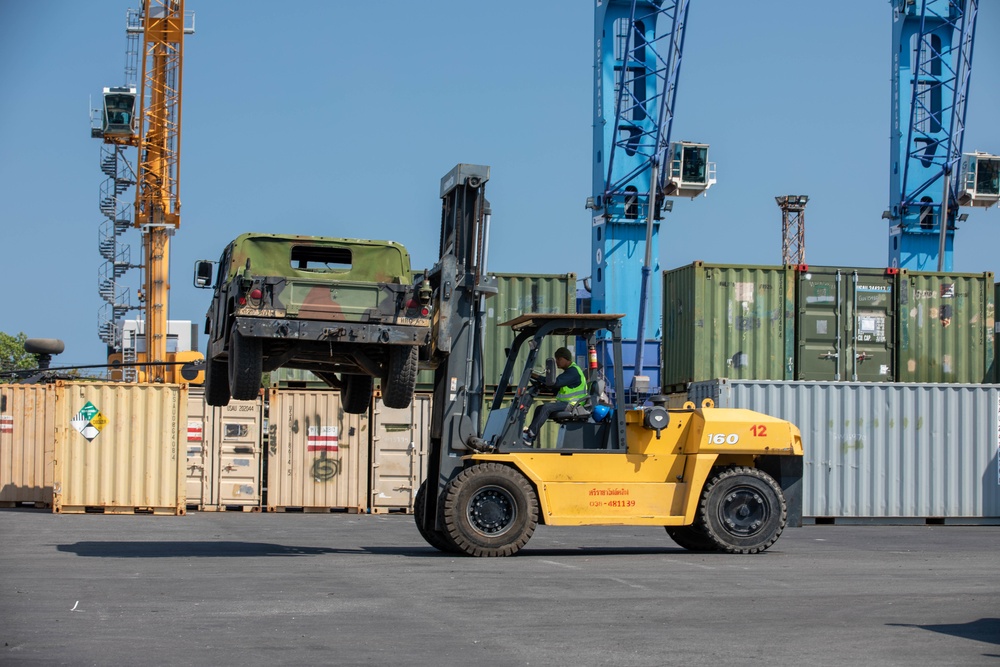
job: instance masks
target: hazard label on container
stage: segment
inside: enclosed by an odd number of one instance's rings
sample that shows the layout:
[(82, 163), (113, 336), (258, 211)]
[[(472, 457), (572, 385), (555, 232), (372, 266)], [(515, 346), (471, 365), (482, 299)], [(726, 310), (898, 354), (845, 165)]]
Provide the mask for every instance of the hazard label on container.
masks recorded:
[(307, 451), (338, 452), (338, 426), (309, 426), (307, 436)]
[(71, 425), (89, 441), (91, 441), (99, 435), (102, 429), (107, 425), (108, 421), (92, 403), (88, 401), (84, 407), (71, 419)]
[(0, 433), (13, 433), (13, 415), (0, 415)]
[(199, 442), (203, 440), (203, 423), (199, 421), (189, 421), (187, 428), (187, 441), (192, 442)]

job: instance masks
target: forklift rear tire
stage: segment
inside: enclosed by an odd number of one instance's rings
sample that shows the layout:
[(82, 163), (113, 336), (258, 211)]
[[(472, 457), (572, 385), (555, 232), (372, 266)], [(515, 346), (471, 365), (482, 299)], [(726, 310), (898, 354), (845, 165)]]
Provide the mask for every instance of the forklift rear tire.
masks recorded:
[(342, 375), (342, 379), (345, 386), (343, 393), (343, 410), (349, 414), (363, 414), (367, 412), (372, 399), (373, 377), (366, 375)]
[(719, 551), (718, 545), (708, 535), (702, 527), (697, 524), (686, 526), (666, 526), (666, 531), (672, 540), (683, 548), (690, 551), (707, 552), (712, 552)]
[(234, 323), (231, 333), (229, 345), (230, 349), (228, 364), (229, 388), (232, 398), (238, 400), (252, 400), (258, 397), (261, 386), (262, 366), (262, 342), (260, 338), (242, 336)]
[(204, 386), (206, 404), (215, 407), (225, 407), (231, 399), (229, 385), (227, 364), (224, 360), (208, 359), (206, 363)]
[(462, 471), (445, 488), (441, 509), (444, 529), (461, 552), (471, 556), (484, 557), (512, 556), (529, 541), (537, 525), (538, 513), (537, 495), (528, 480), (516, 469), (494, 462), (486, 462), (474, 465)]
[(764, 551), (776, 541), (785, 527), (787, 516), (787, 504), (780, 487), (771, 476), (755, 468), (733, 466), (716, 470), (705, 484), (699, 506), (699, 523), (719, 550), (730, 553), (751, 554)]
[(389, 350), (386, 372), (382, 379), (382, 400), (385, 406), (389, 408), (400, 409), (409, 407), (416, 384), (419, 350), (418, 346), (412, 345), (405, 346), (393, 345)]
[(447, 553), (462, 553), (452, 541), (451, 542), (447, 534), (432, 527), (426, 527), (425, 522), (426, 486), (427, 484), (425, 480), (420, 486), (414, 498), (414, 515), (415, 521), (418, 531), (428, 544), (440, 551)]

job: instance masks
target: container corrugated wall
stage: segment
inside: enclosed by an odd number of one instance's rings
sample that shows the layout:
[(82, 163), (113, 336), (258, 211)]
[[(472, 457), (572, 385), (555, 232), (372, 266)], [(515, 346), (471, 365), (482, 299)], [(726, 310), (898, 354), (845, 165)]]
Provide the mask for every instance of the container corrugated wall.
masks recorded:
[(898, 380), (902, 382), (929, 382), (972, 383), (991, 382), (994, 356), (994, 277), (992, 273), (974, 274), (909, 272), (904, 270), (899, 273), (898, 297), (899, 303)]
[[(513, 331), (508, 327), (497, 326), (526, 313), (576, 313), (576, 274), (537, 274), (489, 273), (497, 279), (498, 294), (486, 300), (487, 312), (485, 326), (483, 379), (487, 387), (495, 387), (506, 362), (506, 349), (510, 347), (514, 338)], [(576, 348), (573, 338), (552, 336), (547, 338), (539, 352), (539, 359), (551, 358), (558, 347)], [(522, 362), (526, 357), (526, 348), (522, 348)]]
[(375, 513), (393, 510), (412, 511), (415, 494), (426, 477), (427, 459), (430, 447), (429, 438), (432, 400), (429, 394), (416, 394), (409, 408), (395, 409), (385, 407), (380, 400), (376, 400), (372, 413), (371, 431), (372, 435), (371, 496), (369, 507)]
[(253, 400), (232, 400), (225, 406), (211, 408), (212, 441), (214, 468), (217, 472), (213, 476), (213, 503), (220, 507), (240, 507), (255, 508), (260, 506), (261, 500), (263, 395)]
[(205, 401), (204, 387), (189, 387), (187, 403), (186, 454), (186, 481), (185, 492), (187, 507), (199, 510), (215, 502), (211, 492), (213, 471), (210, 440), (211, 428), (208, 413), (209, 407)]
[(703, 397), (716, 398), (718, 406), (750, 409), (791, 421), (801, 429), (805, 456), (803, 514), (808, 517), (997, 519), (1000, 515), (1000, 470), (997, 457), (1000, 450), (1000, 387), (985, 385), (818, 382), (762, 382), (721, 380), (692, 385), (689, 395), (698, 405)]
[(55, 387), (45, 384), (22, 385), (12, 384), (0, 384), (0, 504), (32, 503), (48, 506), (52, 501), (53, 465), (55, 433)]
[(369, 421), (367, 415), (354, 415), (343, 412), (339, 391), (272, 389), (270, 393), (268, 447), (267, 492), (266, 503), (268, 511), (287, 509), (341, 509), (361, 511), (366, 510), (369, 466)]
[(723, 377), (746, 379), (792, 379), (795, 350), (794, 327), (794, 270), (788, 267), (719, 265), (697, 262), (663, 273), (663, 357), (662, 394), (686, 390), (688, 382)]
[(142, 385), (109, 383), (59, 382), (56, 388), (55, 458), (53, 488), (53, 511), (75, 513), (95, 510), (110, 513), (149, 512), (159, 514), (185, 514), (185, 450), (187, 428), (187, 385), (150, 384)]
[(289, 368), (280, 368), (270, 372), (270, 378), (271, 386), (275, 388), (314, 389), (329, 389), (329, 386), (313, 373), (305, 370)]

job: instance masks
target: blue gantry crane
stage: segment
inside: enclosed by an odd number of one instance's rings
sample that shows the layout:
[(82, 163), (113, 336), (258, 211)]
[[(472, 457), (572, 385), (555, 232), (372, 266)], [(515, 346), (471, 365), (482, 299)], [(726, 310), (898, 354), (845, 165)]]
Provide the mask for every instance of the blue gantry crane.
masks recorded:
[(967, 217), (959, 212), (959, 206), (990, 206), (1000, 201), (1000, 157), (982, 153), (962, 154), (979, 0), (890, 0), (893, 12), (892, 126), (890, 168), (890, 208), (882, 216), (890, 221), (889, 267), (926, 271), (951, 271), (956, 223)]
[[(667, 197), (685, 196), (694, 197), (708, 189), (715, 181), (714, 165), (708, 162), (708, 144), (670, 141), (689, 5), (689, 0), (606, 0), (597, 3), (595, 18), (595, 87), (593, 137), (593, 196), (587, 199), (587, 208), (592, 210), (591, 313), (624, 313), (625, 346), (635, 348), (634, 373), (626, 373), (625, 384), (632, 385), (632, 375), (643, 376), (645, 347), (658, 344), (661, 334), (659, 285), (649, 278), (659, 268), (658, 235), (662, 213), (672, 207)], [(635, 332), (635, 338), (629, 342), (627, 332)]]

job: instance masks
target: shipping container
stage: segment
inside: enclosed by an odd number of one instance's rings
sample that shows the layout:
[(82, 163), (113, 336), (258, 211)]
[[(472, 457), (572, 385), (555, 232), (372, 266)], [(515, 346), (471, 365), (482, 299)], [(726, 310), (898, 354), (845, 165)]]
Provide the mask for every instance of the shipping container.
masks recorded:
[[(510, 327), (498, 326), (525, 313), (576, 313), (576, 273), (554, 275), (538, 274), (490, 273), (497, 280), (498, 294), (486, 300), (486, 315), (484, 345), (484, 382), (489, 387), (495, 387), (507, 360), (506, 350), (513, 344), (514, 334)], [(539, 359), (550, 358), (558, 347), (565, 347), (575, 350), (575, 340), (569, 337), (553, 337), (546, 340), (539, 352)], [(521, 353), (527, 354), (526, 346)]]
[(222, 508), (260, 508), (261, 502), (263, 395), (253, 400), (232, 400), (225, 406), (211, 408), (213, 468), (213, 503)]
[(55, 439), (55, 387), (47, 384), (0, 384), (0, 506), (8, 507), (22, 503), (32, 503), (38, 506), (50, 507), (52, 502), (53, 466)]
[(59, 513), (123, 513), (184, 514), (186, 509), (184, 448), (187, 436), (187, 385), (72, 382), (58, 382), (56, 386), (55, 453), (53, 484), (53, 511)]
[(211, 433), (211, 424), (208, 413), (211, 408), (206, 404), (204, 387), (189, 387), (188, 392), (187, 407), (185, 495), (188, 509), (200, 510), (215, 503), (215, 499), (211, 493), (214, 468), (212, 464), (210, 439)]
[(663, 370), (661, 380), (661, 393), (685, 391), (689, 382), (724, 377), (738, 379), (793, 379), (795, 351), (794, 320), (795, 273), (793, 267), (724, 265), (697, 262), (663, 273)]
[(432, 400), (430, 394), (416, 394), (409, 408), (395, 409), (385, 407), (381, 400), (376, 400), (372, 411), (371, 428), (372, 439), (371, 470), (371, 497), (369, 508), (374, 513), (400, 510), (408, 512), (412, 511), (415, 494), (426, 477), (427, 459), (430, 448), (429, 438)]
[(935, 383), (974, 383), (991, 382), (994, 357), (994, 343), (995, 287), (993, 274), (930, 273), (901, 270), (898, 277), (898, 297), (899, 319), (897, 378), (902, 382)]
[[(795, 379), (804, 380), (895, 381), (894, 353), (896, 309), (895, 290), (896, 276), (883, 269), (810, 266), (796, 272), (796, 327), (797, 351)], [(777, 378), (748, 378), (753, 379), (781, 379)]]
[(330, 387), (312, 372), (300, 369), (286, 368), (280, 368), (270, 372), (270, 383), (272, 388), (311, 389), (329, 389)]
[[(994, 383), (1000, 383), (1000, 362), (998, 362), (998, 356), (1000, 356), (1000, 321), (994, 320), (994, 351), (991, 376)], [(995, 285), (994, 307), (1000, 300), (1000, 283)]]
[(745, 408), (791, 421), (801, 430), (804, 452), (803, 515), (807, 517), (921, 521), (948, 520), (955, 523), (1000, 523), (1000, 387), (991, 385), (824, 382), (779, 382), (721, 380), (692, 384), (688, 396), (699, 406), (703, 398), (712, 398), (718, 407)]
[(343, 412), (340, 392), (329, 390), (272, 389), (270, 393), (267, 459), (267, 496), (265, 500), (268, 511), (299, 509), (364, 511), (367, 507), (367, 496), (369, 472), (369, 415), (354, 415)]

